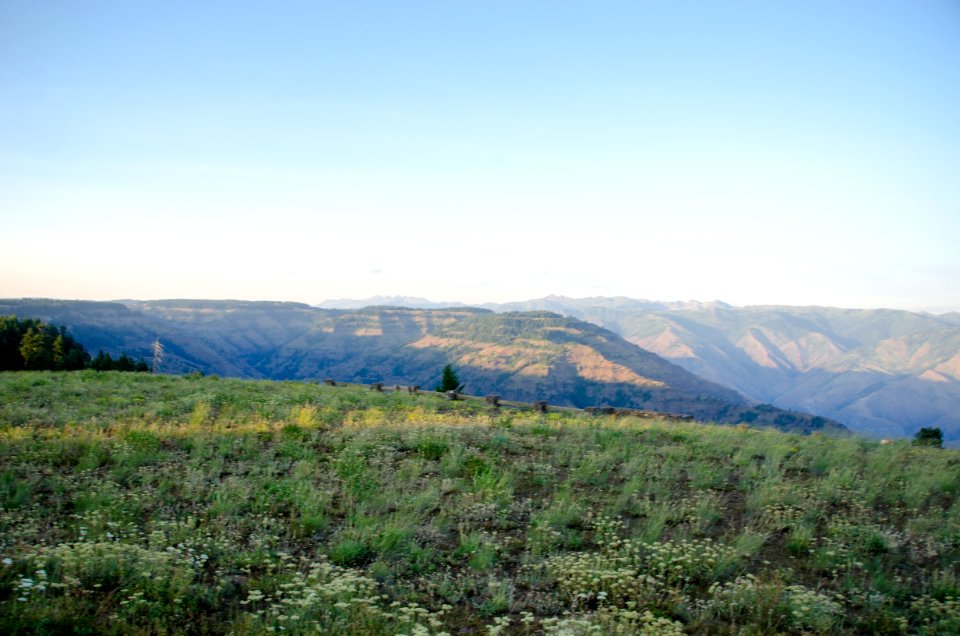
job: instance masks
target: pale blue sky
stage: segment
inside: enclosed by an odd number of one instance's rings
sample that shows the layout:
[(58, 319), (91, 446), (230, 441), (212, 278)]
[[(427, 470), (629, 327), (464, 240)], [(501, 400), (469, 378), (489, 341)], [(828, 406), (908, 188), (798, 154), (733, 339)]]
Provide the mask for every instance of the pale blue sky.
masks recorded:
[(769, 303), (960, 310), (960, 3), (953, 0), (753, 2), (230, 2), (0, 2), (0, 295), (106, 299), (188, 297), (300, 300), (402, 294), (471, 302), (517, 300), (551, 293)]

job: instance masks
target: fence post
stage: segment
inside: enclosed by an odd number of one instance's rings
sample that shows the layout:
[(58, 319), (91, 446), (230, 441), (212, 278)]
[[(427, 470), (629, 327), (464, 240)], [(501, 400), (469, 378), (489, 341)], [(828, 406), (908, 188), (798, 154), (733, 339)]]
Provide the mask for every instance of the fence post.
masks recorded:
[(584, 410), (588, 413), (592, 415), (612, 415), (616, 414), (616, 409), (612, 407), (598, 406), (594, 406), (592, 407), (588, 407)]
[(547, 413), (547, 401), (533, 401), (533, 411), (541, 413)]

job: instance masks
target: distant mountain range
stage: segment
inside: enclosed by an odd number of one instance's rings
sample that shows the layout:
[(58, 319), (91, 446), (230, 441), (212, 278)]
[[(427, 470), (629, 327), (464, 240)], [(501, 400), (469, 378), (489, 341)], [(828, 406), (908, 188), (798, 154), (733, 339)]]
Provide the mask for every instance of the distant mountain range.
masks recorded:
[(151, 343), (158, 337), (165, 348), (164, 370), (171, 372), (201, 371), (229, 376), (286, 380), (334, 378), (342, 381), (418, 384), (428, 390), (438, 382), (441, 368), (448, 362), (456, 366), (469, 394), (496, 394), (519, 401), (546, 400), (552, 404), (582, 407), (600, 405), (686, 413), (702, 420), (730, 423), (745, 421), (795, 431), (843, 431), (843, 427), (829, 419), (810, 414), (791, 412), (749, 400), (734, 390), (703, 379), (595, 324), (545, 311), (495, 312), (481, 308), (399, 308), (382, 306), (363, 309), (323, 309), (297, 303), (187, 300), (111, 303), (24, 299), (0, 301), (0, 313), (39, 318), (68, 328), (89, 349), (149, 357)]
[(379, 295), (364, 299), (332, 299), (323, 301), (314, 306), (323, 309), (359, 309), (369, 307), (396, 307), (430, 309), (461, 307), (469, 306), (461, 302), (436, 302), (421, 297), (399, 296), (386, 296)]
[(751, 399), (784, 408), (814, 413), (839, 421), (855, 431), (877, 436), (912, 436), (920, 427), (941, 427), (947, 440), (960, 443), (960, 313), (928, 314), (886, 309), (866, 310), (819, 307), (766, 306), (736, 307), (720, 302), (660, 302), (618, 297), (571, 298), (551, 296), (523, 302), (483, 305), (494, 311), (546, 310), (578, 318), (606, 328), (702, 377), (733, 389)]

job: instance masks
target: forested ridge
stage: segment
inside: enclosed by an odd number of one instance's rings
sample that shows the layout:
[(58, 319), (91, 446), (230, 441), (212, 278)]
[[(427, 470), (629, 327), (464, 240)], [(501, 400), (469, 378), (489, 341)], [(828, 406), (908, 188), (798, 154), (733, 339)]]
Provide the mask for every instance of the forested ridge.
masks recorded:
[(123, 353), (115, 360), (110, 354), (99, 351), (96, 357), (91, 357), (82, 344), (62, 326), (58, 327), (33, 318), (20, 319), (15, 316), (0, 316), (0, 371), (48, 370), (69, 371), (90, 368), (100, 371), (114, 370), (148, 372), (150, 368), (143, 359), (135, 360)]

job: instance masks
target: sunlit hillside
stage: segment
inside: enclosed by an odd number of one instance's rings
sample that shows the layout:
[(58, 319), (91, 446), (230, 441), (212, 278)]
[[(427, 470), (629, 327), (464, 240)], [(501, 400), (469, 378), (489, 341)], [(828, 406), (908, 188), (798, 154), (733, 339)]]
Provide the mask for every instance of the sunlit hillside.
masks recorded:
[(70, 373), (0, 373), (0, 629), (3, 633), (228, 634), (492, 634), (957, 633), (960, 629), (960, 504), (960, 452), (736, 427), (496, 409), (481, 402), (450, 402), (439, 397), (312, 384), (83, 371)]
[(553, 404), (579, 407), (606, 406), (685, 413), (701, 421), (732, 423), (744, 421), (795, 432), (847, 432), (840, 424), (810, 413), (788, 412), (769, 405), (751, 402), (734, 390), (706, 381), (596, 325), (546, 312), (494, 313), (480, 308), (428, 309), (374, 307), (358, 310), (324, 310), (297, 303), (191, 300), (112, 303), (27, 299), (0, 301), (0, 313), (37, 318), (54, 325), (66, 325), (89, 350), (151, 357), (153, 344), (158, 338), (165, 348), (162, 371), (169, 373), (202, 372), (249, 379), (316, 380), (331, 378), (342, 381), (432, 386), (445, 363), (457, 365), (468, 392), (480, 395), (491, 393), (522, 401), (546, 400)]
[(956, 314), (933, 315), (883, 309), (843, 309), (832, 307), (762, 306), (736, 307), (720, 302), (661, 303), (623, 298), (568, 298), (555, 296), (518, 303), (485, 306), (498, 310), (548, 310), (598, 324), (708, 380), (735, 390), (749, 398), (784, 408), (814, 413), (839, 421), (856, 432), (876, 437), (910, 437), (923, 427), (936, 426), (943, 430), (945, 439), (960, 446), (960, 329)]

